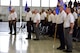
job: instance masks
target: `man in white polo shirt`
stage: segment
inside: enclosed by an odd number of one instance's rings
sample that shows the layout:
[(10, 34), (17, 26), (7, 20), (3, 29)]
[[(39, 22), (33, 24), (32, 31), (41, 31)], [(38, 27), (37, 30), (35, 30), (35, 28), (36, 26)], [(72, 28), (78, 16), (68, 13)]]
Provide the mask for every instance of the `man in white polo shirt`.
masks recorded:
[(36, 39), (33, 40), (39, 40), (40, 32), (39, 27), (40, 19), (40, 15), (37, 9), (34, 10), (35, 16), (33, 21), (34, 25), (33, 23), (35, 33), (36, 35)]
[(76, 9), (75, 11), (73, 7), (71, 10), (71, 11), (74, 17), (75, 21), (75, 23), (73, 33), (73, 40), (76, 36), (77, 30), (78, 25), (77, 24), (78, 14), (76, 13)]
[(52, 19), (54, 16), (51, 9), (50, 11), (49, 9), (48, 21), (48, 31), (49, 37), (52, 37)]
[(45, 24), (45, 20), (47, 16), (47, 15), (44, 9), (42, 9), (41, 16), (41, 25), (44, 26)]
[(72, 42), (72, 36), (74, 24), (74, 17), (71, 13), (70, 8), (66, 8), (67, 17), (65, 18), (64, 25), (64, 33), (65, 31), (64, 36), (65, 40), (65, 44), (67, 48), (64, 52), (72, 52), (72, 47), (73, 49)]
[(66, 19), (66, 14), (63, 8), (63, 6), (61, 6), (59, 7), (60, 11), (60, 12), (56, 21), (57, 27), (57, 34), (59, 35), (60, 45), (57, 49), (61, 50), (65, 49), (65, 47), (64, 36), (63, 25), (65, 17)]
[(55, 30), (56, 23), (57, 15), (55, 10), (53, 10), (53, 14), (52, 21), (52, 32), (54, 36)]
[(11, 35), (14, 27), (14, 34), (12, 35), (16, 35), (16, 25), (17, 13), (16, 13), (14, 8), (12, 7), (8, 18), (9, 22), (10, 33)]
[(32, 18), (32, 11), (31, 13), (30, 8), (27, 8), (27, 12), (26, 17), (27, 27), (28, 37), (25, 39), (31, 39), (31, 30)]

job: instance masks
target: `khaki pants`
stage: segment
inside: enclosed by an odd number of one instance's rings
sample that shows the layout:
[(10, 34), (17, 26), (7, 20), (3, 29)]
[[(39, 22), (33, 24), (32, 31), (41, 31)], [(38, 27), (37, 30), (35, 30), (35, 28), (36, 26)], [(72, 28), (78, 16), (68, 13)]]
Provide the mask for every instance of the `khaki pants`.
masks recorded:
[(80, 17), (78, 17), (78, 21), (77, 24), (78, 22), (78, 27), (80, 27)]

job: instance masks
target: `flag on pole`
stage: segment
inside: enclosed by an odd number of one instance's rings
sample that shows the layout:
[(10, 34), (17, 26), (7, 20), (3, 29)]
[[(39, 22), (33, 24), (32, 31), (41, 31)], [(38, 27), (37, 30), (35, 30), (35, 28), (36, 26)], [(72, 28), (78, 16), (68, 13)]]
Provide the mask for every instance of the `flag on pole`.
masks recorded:
[(11, 0), (10, 0), (9, 9), (10, 12), (11, 10)]
[(25, 11), (27, 11), (28, 5), (27, 7), (27, 2), (26, 0)]
[(63, 6), (64, 10), (66, 10), (66, 6), (64, 2), (62, 1), (64, 0), (58, 0), (58, 4), (59, 2), (60, 6)]
[(58, 3), (56, 9), (56, 13), (59, 14), (59, 6), (63, 6), (64, 10), (66, 10), (66, 7), (63, 1), (64, 0), (58, 0)]
[(63, 0), (58, 0), (58, 3), (61, 5), (59, 6), (64, 6), (64, 4)]
[(60, 10), (59, 12), (59, 7), (57, 6), (55, 10), (57, 15), (58, 13), (59, 15)]

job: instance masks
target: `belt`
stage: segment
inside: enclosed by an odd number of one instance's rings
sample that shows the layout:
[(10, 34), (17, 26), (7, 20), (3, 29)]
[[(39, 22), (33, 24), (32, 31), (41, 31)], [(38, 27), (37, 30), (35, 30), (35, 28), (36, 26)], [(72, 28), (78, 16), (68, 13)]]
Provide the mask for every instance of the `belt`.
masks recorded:
[(65, 29), (70, 29), (70, 27), (66, 27)]
[(32, 23), (35, 24), (37, 23)]
[(64, 23), (58, 23), (60, 24), (56, 24), (58, 25), (62, 25)]

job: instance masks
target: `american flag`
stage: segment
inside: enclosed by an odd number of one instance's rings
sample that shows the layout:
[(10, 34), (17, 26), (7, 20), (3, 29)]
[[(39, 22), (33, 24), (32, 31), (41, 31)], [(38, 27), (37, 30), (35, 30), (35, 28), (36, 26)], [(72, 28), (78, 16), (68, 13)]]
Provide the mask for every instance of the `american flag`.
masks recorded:
[(27, 2), (26, 0), (25, 11), (27, 11), (28, 5), (27, 7)]
[(11, 10), (11, 0), (10, 0), (9, 9), (10, 12)]
[(56, 8), (56, 13), (59, 14), (59, 6), (63, 6), (64, 8), (64, 10), (66, 10), (66, 6), (63, 1), (64, 0), (58, 0), (58, 6)]
[(58, 0), (58, 3), (61, 5), (59, 6), (64, 6), (64, 4), (63, 0)]

